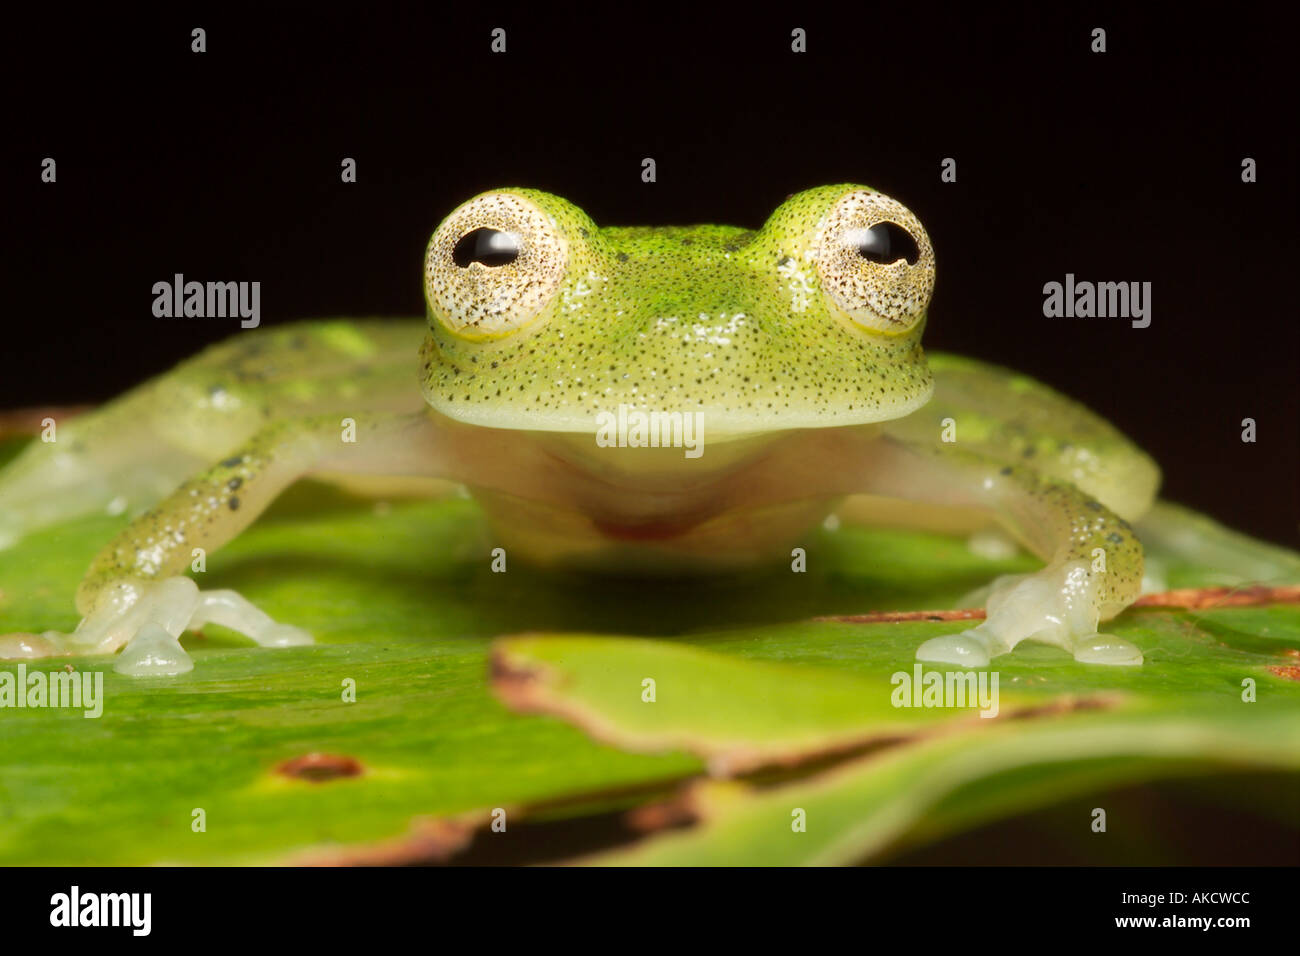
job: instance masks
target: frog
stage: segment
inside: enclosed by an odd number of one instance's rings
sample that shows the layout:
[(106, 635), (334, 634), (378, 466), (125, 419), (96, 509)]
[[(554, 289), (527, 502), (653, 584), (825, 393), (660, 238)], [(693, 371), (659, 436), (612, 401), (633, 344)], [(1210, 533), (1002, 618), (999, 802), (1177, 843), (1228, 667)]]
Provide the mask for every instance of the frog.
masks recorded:
[[(228, 627), (267, 648), (308, 645), (314, 636), (291, 622), (277, 621), (232, 589), (201, 589), (187, 572), (193, 554), (214, 552), (246, 529), (285, 489), (302, 479), (431, 478), (468, 490), (511, 559), (589, 574), (729, 574), (787, 560), (808, 534), (833, 518), (973, 534), (992, 527), (1045, 562), (1040, 570), (998, 579), (986, 590), (984, 620), (919, 644), (916, 660), (966, 668), (985, 667), (1026, 640), (1055, 645), (1086, 665), (1141, 666), (1141, 648), (1098, 629), (1138, 598), (1144, 579), (1144, 548), (1133, 526), (1155, 503), (1161, 474), (1154, 460), (1103, 418), (1042, 383), (993, 364), (921, 348), (936, 276), (934, 249), (918, 217), (900, 202), (868, 186), (840, 183), (791, 194), (758, 229), (716, 225), (600, 227), (570, 200), (532, 188), (493, 188), (458, 205), (434, 230), (422, 260), (424, 318), (307, 320), (239, 332), (88, 414), (63, 422), (56, 442), (32, 442), (0, 474), (0, 545), (83, 513), (130, 509), (137, 515), (94, 558), (74, 597), (82, 622), (72, 631), (0, 636), (0, 658), (118, 654), (116, 670), (136, 676), (180, 674), (194, 666), (179, 637), (210, 622)], [(667, 422), (654, 436), (609, 440), (613, 424)]]

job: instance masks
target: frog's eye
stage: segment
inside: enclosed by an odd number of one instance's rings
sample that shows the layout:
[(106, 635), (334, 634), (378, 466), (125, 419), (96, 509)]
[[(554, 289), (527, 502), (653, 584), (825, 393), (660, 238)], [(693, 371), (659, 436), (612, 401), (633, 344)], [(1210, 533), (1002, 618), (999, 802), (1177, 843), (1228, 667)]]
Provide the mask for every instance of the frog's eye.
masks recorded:
[(514, 233), (479, 227), (458, 240), (453, 248), (452, 257), (457, 267), (466, 268), (472, 263), (477, 262), (489, 267), (507, 265), (514, 262), (518, 257), (520, 248), (519, 239)]
[(859, 189), (840, 198), (823, 221), (817, 237), (815, 255), (822, 288), (835, 305), (859, 325), (879, 332), (902, 333), (915, 325), (927, 307), (934, 285), (934, 259), (929, 240), (916, 217), (898, 202), (880, 194)]
[(901, 259), (912, 265), (917, 264), (920, 252), (916, 241), (906, 229), (893, 222), (886, 221), (878, 223), (868, 228), (853, 231), (848, 238), (850, 243), (856, 247), (860, 256), (871, 262), (886, 265)]
[(470, 338), (489, 337), (513, 332), (532, 322), (555, 297), (567, 268), (568, 246), (549, 216), (526, 198), (510, 193), (491, 193), (474, 198), (454, 211), (439, 227), (429, 244), (426, 256), (425, 296), (430, 309), (449, 330)]

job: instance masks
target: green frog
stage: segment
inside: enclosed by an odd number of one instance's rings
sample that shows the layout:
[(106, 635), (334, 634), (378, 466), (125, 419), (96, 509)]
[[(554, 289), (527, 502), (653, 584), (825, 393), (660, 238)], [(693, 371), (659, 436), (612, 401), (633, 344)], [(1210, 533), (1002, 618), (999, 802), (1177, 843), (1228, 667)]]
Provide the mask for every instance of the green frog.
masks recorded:
[(921, 644), (918, 660), (978, 668), (1030, 638), (1065, 648), (1078, 662), (1141, 665), (1141, 649), (1097, 629), (1139, 596), (1144, 552), (1131, 524), (1152, 506), (1160, 478), (1152, 459), (1092, 412), (1029, 378), (974, 360), (923, 352), (921, 341), (936, 273), (934, 250), (919, 220), (902, 203), (862, 185), (816, 187), (791, 196), (756, 230), (725, 226), (599, 228), (578, 206), (542, 191), (511, 187), (477, 195), (454, 210), (433, 233), (422, 265), (426, 320), (330, 320), (241, 332), (94, 412), (61, 425), (56, 442), (32, 444), (0, 474), (0, 539), (11, 542), (35, 528), (93, 511), (147, 508), (97, 555), (75, 595), (83, 620), (71, 634), (16, 634), (0, 637), (0, 657), (121, 653), (116, 668), (128, 674), (172, 674), (193, 666), (177, 638), (209, 621), (225, 625), (268, 647), (310, 643), (308, 632), (273, 619), (232, 590), (201, 590), (185, 573), (197, 548), (209, 554), (236, 536), (285, 488), (303, 477), (410, 476), (459, 482), (478, 500), (510, 558), (548, 566), (647, 574), (729, 572), (785, 560), (828, 515), (969, 533), (994, 525), (1046, 562), (1042, 570), (995, 581), (981, 624)]

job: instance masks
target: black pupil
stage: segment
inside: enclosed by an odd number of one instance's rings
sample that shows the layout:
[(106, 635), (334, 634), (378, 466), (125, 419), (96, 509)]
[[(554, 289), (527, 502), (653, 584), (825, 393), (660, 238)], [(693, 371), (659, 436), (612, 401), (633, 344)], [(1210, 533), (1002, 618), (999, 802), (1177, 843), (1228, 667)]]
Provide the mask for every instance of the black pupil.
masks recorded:
[(488, 228), (478, 228), (468, 233), (457, 242), (453, 250), (453, 260), (458, 267), (467, 267), (474, 261), (490, 267), (506, 265), (515, 261), (519, 253), (518, 239), (512, 234)]
[(864, 258), (875, 263), (888, 264), (903, 258), (910, 264), (915, 264), (919, 258), (919, 249), (914, 239), (907, 230), (892, 222), (881, 222), (864, 231), (858, 247), (859, 254)]

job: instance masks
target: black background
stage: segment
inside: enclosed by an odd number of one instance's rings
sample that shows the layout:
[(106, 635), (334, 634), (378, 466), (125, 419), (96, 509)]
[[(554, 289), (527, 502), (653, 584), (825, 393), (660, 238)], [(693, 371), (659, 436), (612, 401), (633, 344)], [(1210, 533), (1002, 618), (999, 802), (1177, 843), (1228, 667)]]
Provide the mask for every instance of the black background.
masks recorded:
[[(415, 875), (398, 868), (297, 868), (287, 874), (277, 868), (148, 868), (0, 870), (0, 886), (8, 880), (6, 941), (44, 949), (56, 946), (136, 946), (154, 940), (185, 945), (199, 936), (215, 945), (247, 950), (291, 941), (295, 947), (371, 951), (401, 932), (439, 939), (447, 927), (485, 927), (504, 949), (536, 949), (541, 938), (610, 938), (652, 918), (656, 930), (673, 938), (720, 939), (743, 950), (795, 950), (809, 946), (809, 921), (707, 907), (719, 898), (717, 877), (704, 872), (565, 867), (464, 868), (426, 869)], [(1180, 945), (1193, 936), (1210, 938), (1224, 948), (1253, 940), (1252, 948), (1280, 949), (1289, 939), (1294, 908), (1292, 871), (1286, 867), (994, 867), (868, 867), (844, 875), (828, 868), (782, 872), (769, 868), (730, 868), (725, 877), (732, 899), (808, 897), (820, 939), (841, 932), (874, 940), (885, 930), (900, 929), (926, 950), (963, 932), (975, 947), (1007, 935), (1006, 925), (1023, 938), (1060, 938), (1064, 932), (1076, 944), (1165, 939)], [(147, 892), (151, 894), (151, 936), (138, 939), (126, 928), (50, 927), (51, 898), (76, 884), (81, 892)], [(1116, 917), (1243, 917), (1250, 918), (1250, 927), (1175, 930), (1116, 927)], [(1204, 905), (1123, 903), (1124, 896), (1173, 894), (1236, 893), (1250, 902)], [(216, 913), (203, 905), (230, 895), (235, 880), (241, 890), (238, 906)]]
[[(788, 193), (827, 182), (865, 182), (905, 202), (926, 223), (939, 263), (926, 344), (1017, 367), (1084, 401), (1120, 426), (1162, 463), (1166, 495), (1268, 539), (1299, 542), (1294, 90), (1290, 32), (1262, 6), (1181, 4), (1135, 12), (1120, 4), (1048, 11), (1030, 4), (993, 8), (864, 3), (767, 11), (622, 3), (587, 9), (474, 3), (461, 6), (194, 6), (184, 10), (8, 11), (2, 68), (5, 96), (4, 362), (0, 408), (103, 400), (236, 329), (236, 320), (155, 320), (151, 285), (172, 276), (262, 282), (263, 324), (327, 315), (422, 314), (419, 267), (426, 237), (456, 204), (487, 187), (528, 184), (565, 195), (603, 224), (729, 223), (756, 227)], [(1122, 319), (1044, 319), (1041, 286), (1070, 272), (1080, 279), (1153, 282), (1153, 324), (1139, 331)], [(340, 183), (341, 158), (358, 160), (358, 184)], [(490, 30), (507, 29), (508, 53), (490, 54)], [(57, 159), (58, 184), (39, 182), (43, 157)], [(206, 28), (208, 53), (190, 53), (192, 27)], [(1090, 31), (1107, 29), (1108, 53), (1090, 53)], [(790, 30), (807, 29), (808, 53), (790, 52)], [(1257, 159), (1259, 182), (1241, 183), (1241, 159)], [(957, 159), (957, 183), (939, 181), (942, 158)], [(1239, 440), (1244, 417), (1258, 421), (1258, 443)], [(642, 158), (657, 160), (658, 182), (640, 181)]]

